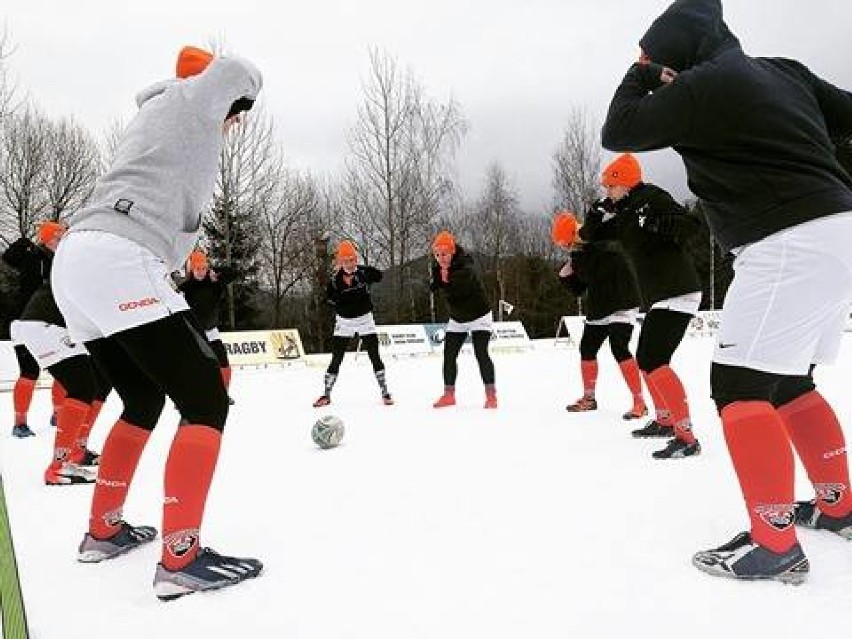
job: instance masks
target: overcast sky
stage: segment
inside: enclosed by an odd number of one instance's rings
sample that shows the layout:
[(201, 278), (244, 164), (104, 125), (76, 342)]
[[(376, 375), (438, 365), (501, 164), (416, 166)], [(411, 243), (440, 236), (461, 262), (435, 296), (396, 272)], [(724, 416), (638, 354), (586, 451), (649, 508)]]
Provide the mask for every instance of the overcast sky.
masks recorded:
[[(346, 130), (354, 123), (368, 66), (368, 47), (380, 46), (413, 72), (430, 96), (442, 102), (451, 96), (459, 102), (471, 127), (458, 156), (460, 182), (469, 197), (477, 196), (488, 164), (498, 160), (508, 172), (525, 207), (531, 211), (547, 211), (551, 198), (551, 159), (572, 106), (584, 107), (599, 121), (604, 117), (610, 97), (639, 48), (636, 43), (648, 25), (669, 3), (661, 0), (461, 0), (311, 0), (274, 2), (255, 0), (144, 0), (140, 2), (5, 0), (0, 15), (16, 48), (9, 64), (20, 85), (51, 117), (72, 116), (99, 135), (117, 118), (127, 121), (134, 113), (133, 97), (138, 90), (173, 73), (175, 56), (181, 45), (224, 41), (228, 49), (255, 62), (264, 74), (264, 97), (291, 166), (321, 173), (339, 170), (344, 155)], [(796, 57), (828, 80), (852, 89), (851, 35), (852, 3), (848, 0), (730, 0), (724, 3), (726, 20), (749, 54)], [(680, 162), (671, 151), (647, 156), (645, 177), (683, 197), (688, 195)]]

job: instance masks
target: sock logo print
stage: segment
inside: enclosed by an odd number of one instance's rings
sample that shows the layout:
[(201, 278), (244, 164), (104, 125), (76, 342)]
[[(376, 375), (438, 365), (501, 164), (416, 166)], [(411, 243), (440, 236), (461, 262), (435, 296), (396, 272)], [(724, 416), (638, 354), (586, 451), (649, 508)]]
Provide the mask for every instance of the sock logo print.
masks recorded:
[(760, 504), (754, 507), (755, 512), (760, 518), (765, 523), (777, 530), (782, 531), (792, 526), (794, 522), (794, 506), (791, 502), (787, 504)]
[(169, 553), (176, 558), (180, 558), (185, 556), (198, 544), (198, 529), (188, 529), (174, 532), (170, 534), (164, 539), (164, 543)]
[(828, 505), (833, 505), (839, 503), (843, 497), (847, 489), (847, 487), (843, 484), (835, 483), (814, 484), (817, 497), (817, 499)]

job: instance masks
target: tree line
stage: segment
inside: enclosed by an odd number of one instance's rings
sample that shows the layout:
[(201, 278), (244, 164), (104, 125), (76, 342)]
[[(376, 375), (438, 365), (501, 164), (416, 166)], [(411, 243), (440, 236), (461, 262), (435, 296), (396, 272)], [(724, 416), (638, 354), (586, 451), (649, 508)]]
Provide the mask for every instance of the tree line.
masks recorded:
[[(363, 261), (386, 271), (385, 280), (373, 291), (379, 323), (416, 323), (446, 320), (446, 311), (428, 290), (430, 238), (446, 227), (477, 260), (495, 310), (502, 312), (501, 299), (515, 307), (510, 319), (522, 320), (532, 337), (553, 336), (559, 316), (582, 313), (581, 303), (562, 290), (555, 275), (565, 256), (549, 241), (552, 212), (568, 208), (582, 217), (586, 206), (598, 196), (602, 159), (597, 125), (581, 107), (568, 108), (563, 138), (553, 141), (551, 210), (524, 212), (510, 176), (497, 161), (484, 170), (481, 192), (473, 200), (462, 196), (455, 177), (455, 158), (469, 128), (460, 103), (432, 99), (415, 76), (388, 53), (375, 48), (369, 52), (368, 73), (362, 84), (362, 99), (347, 137), (347, 147), (340, 172), (324, 175), (292, 168), (276, 135), (275, 119), (260, 101), (244, 122), (226, 135), (214, 197), (206, 214), (200, 246), (208, 251), (212, 264), (230, 264), (239, 276), (229, 288), (221, 319), (223, 329), (298, 327), (308, 350), (326, 350), (332, 314), (325, 301), (325, 287), (331, 272), (334, 247), (340, 239), (351, 239), (358, 247)], [(123, 127), (117, 122), (98, 138), (71, 118), (50, 119), (10, 81), (11, 44), (6, 33), (0, 39), (0, 243), (7, 245), (21, 236), (33, 238), (38, 221), (66, 219), (85, 204), (99, 175), (108, 167)], [(689, 246), (705, 289), (704, 306), (720, 306), (732, 272), (705, 227)], [(2, 265), (0, 275), (0, 336), (5, 337), (16, 310), (11, 306), (16, 284), (14, 273)]]

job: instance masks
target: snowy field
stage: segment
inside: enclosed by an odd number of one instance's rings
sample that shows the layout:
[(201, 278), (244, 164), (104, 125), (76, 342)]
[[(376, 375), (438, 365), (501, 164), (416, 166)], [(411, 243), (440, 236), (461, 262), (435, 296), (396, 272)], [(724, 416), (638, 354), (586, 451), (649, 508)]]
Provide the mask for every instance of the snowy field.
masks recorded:
[[(711, 578), (690, 566), (692, 552), (725, 542), (746, 526), (746, 517), (708, 389), (711, 339), (695, 338), (686, 340), (673, 364), (685, 379), (703, 455), (682, 461), (654, 461), (650, 456), (664, 441), (631, 439), (628, 431), (639, 424), (620, 419), (630, 399), (607, 347), (601, 353), (598, 412), (569, 415), (563, 407), (580, 395), (578, 351), (542, 342), (534, 353), (496, 355), (500, 409), (483, 411), (483, 393), (472, 355), (462, 356), (457, 407), (435, 411), (430, 404), (442, 391), (440, 358), (388, 360), (388, 380), (398, 405), (383, 407), (366, 357), (346, 359), (329, 409), (312, 409), (311, 403), (321, 390), (322, 367), (236, 371), (232, 410), (204, 524), (202, 542), (224, 553), (257, 556), (266, 564), (261, 578), (236, 587), (161, 604), (151, 588), (159, 543), (98, 566), (77, 564), (74, 553), (86, 526), (91, 486), (44, 487), (41, 476), (50, 456), (49, 392), (37, 391), (30, 422), (38, 437), (13, 441), (3, 425), (2, 467), (31, 633), (38, 639), (100, 638), (247, 637), (387, 639), (625, 637), (762, 637), (843, 636), (852, 628), (852, 546), (826, 533), (803, 531), (800, 536), (813, 568), (809, 581), (800, 588), (773, 583), (740, 583)], [(168, 409), (142, 460), (124, 515), (130, 522), (160, 525), (163, 463), (179, 417)], [(848, 429), (852, 426), (852, 336), (847, 334), (839, 366), (818, 370), (818, 381)], [(321, 452), (309, 439), (312, 421), (329, 411), (344, 418), (348, 432), (341, 448)], [(119, 408), (112, 398), (93, 432), (93, 448), (98, 449)], [(0, 395), (1, 415), (11, 416), (11, 393)], [(799, 498), (812, 496), (799, 468)]]

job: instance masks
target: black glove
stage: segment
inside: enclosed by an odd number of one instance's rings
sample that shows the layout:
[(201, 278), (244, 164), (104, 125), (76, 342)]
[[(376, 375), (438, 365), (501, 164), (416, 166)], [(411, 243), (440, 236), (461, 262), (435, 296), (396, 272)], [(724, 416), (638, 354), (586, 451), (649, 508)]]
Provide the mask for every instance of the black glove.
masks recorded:
[(633, 73), (645, 90), (652, 92), (664, 85), (661, 79), (664, 69), (662, 65), (651, 62), (646, 64), (635, 63), (633, 66)]

